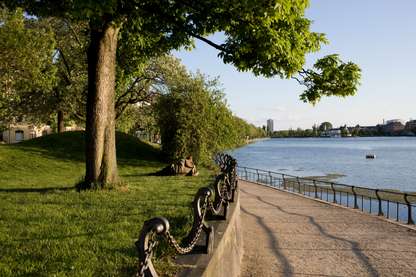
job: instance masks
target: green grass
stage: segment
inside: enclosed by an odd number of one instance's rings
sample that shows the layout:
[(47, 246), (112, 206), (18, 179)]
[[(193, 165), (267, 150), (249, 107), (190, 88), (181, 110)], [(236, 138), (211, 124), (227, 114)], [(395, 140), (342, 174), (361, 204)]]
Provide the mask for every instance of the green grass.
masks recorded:
[[(84, 172), (83, 143), (83, 132), (69, 132), (59, 135), (52, 135), (14, 145), (0, 145), (0, 276), (132, 276), (137, 262), (137, 253), (134, 245), (144, 221), (155, 216), (166, 216), (171, 224), (171, 231), (175, 236), (182, 237), (190, 230), (192, 218), (190, 204), (198, 188), (209, 184), (212, 178), (210, 171), (202, 169), (199, 177), (160, 177), (147, 175), (166, 166), (161, 160), (159, 150), (128, 135), (118, 134), (117, 151), (120, 175), (127, 186), (127, 191), (112, 190), (76, 192), (73, 187), (82, 177)], [(177, 269), (171, 259), (174, 251), (170, 250), (160, 253), (156, 264), (158, 271), (171, 276)]]

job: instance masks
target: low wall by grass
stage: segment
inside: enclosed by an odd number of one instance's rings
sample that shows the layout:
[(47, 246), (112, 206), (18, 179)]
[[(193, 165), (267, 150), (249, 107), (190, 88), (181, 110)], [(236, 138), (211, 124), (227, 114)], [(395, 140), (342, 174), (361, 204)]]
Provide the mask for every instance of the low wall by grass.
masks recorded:
[(213, 276), (220, 277), (230, 277), (239, 276), (240, 272), (241, 261), (243, 253), (243, 245), (240, 215), (240, 210), (239, 193), (236, 194), (235, 202), (230, 204), (228, 211), (227, 219), (223, 221), (209, 221), (210, 225), (214, 227), (215, 233), (214, 250), (209, 254), (193, 254), (181, 256), (177, 259), (177, 263), (183, 268), (177, 275), (179, 277), (197, 277), (202, 276), (209, 277)]

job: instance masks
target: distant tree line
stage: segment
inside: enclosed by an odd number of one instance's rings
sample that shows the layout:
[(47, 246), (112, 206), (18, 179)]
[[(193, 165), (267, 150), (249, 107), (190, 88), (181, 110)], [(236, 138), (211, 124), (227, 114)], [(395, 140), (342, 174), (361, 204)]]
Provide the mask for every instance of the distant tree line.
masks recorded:
[[(413, 120), (406, 123), (406, 126), (400, 122), (392, 122), (385, 124), (380, 124), (373, 126), (362, 126), (358, 125), (351, 127), (345, 125), (338, 128), (340, 137), (354, 137), (358, 136), (362, 137), (381, 136), (416, 136), (416, 121)], [(326, 136), (328, 133), (328, 131), (334, 130), (332, 124), (329, 122), (323, 122), (319, 126), (314, 125), (311, 129), (305, 129), (299, 128), (295, 129), (283, 130), (273, 132), (272, 137), (278, 138), (297, 137), (317, 137)]]

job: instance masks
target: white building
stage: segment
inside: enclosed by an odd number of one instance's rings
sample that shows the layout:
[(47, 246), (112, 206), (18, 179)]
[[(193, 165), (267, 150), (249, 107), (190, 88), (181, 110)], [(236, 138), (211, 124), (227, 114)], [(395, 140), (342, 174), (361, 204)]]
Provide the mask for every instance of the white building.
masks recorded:
[(17, 124), (10, 124), (8, 129), (4, 130), (0, 136), (0, 140), (4, 141), (4, 142), (9, 144), (16, 143), (26, 140), (46, 135), (51, 134), (52, 130), (50, 126), (46, 125), (37, 126), (32, 124), (21, 123)]
[(383, 125), (387, 125), (393, 123), (400, 123), (404, 125), (405, 123), (405, 121), (401, 119), (393, 119), (389, 120), (386, 120), (385, 123), (383, 119)]
[(267, 122), (267, 129), (266, 129), (268, 133), (272, 133), (274, 130), (274, 123), (272, 119), (268, 119)]
[(323, 131), (320, 136), (323, 137), (341, 137), (341, 130), (339, 129), (331, 129), (329, 130)]

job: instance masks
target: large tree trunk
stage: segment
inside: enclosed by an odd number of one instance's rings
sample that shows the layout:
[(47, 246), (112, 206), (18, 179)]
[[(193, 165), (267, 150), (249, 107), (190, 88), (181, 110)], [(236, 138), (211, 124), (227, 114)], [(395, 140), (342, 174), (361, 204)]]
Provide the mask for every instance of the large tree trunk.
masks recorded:
[(86, 171), (84, 188), (89, 188), (99, 186), (103, 187), (109, 184), (117, 183), (118, 179), (116, 155), (115, 136), (115, 109), (114, 105), (115, 91), (115, 74), (116, 58), (117, 40), (119, 28), (110, 23), (106, 23), (102, 28), (91, 28), (91, 39), (88, 51), (88, 88), (87, 105), (86, 128)]
[(57, 127), (58, 133), (61, 133), (65, 131), (64, 120), (64, 112), (60, 110), (58, 110), (57, 115)]

